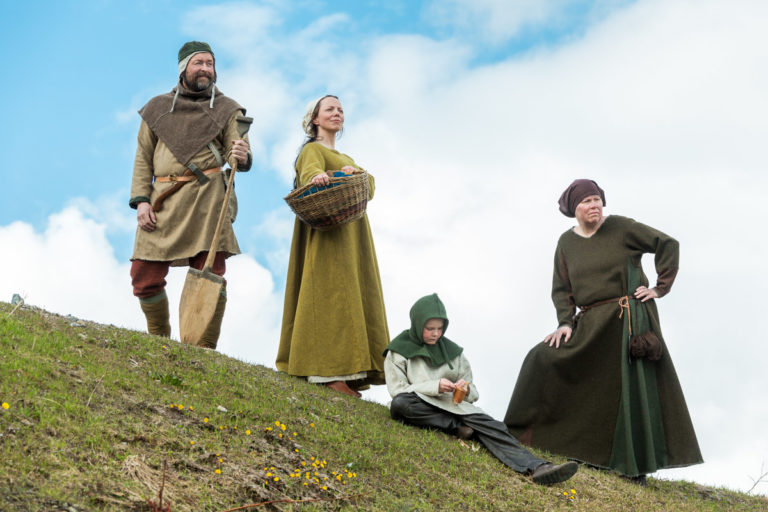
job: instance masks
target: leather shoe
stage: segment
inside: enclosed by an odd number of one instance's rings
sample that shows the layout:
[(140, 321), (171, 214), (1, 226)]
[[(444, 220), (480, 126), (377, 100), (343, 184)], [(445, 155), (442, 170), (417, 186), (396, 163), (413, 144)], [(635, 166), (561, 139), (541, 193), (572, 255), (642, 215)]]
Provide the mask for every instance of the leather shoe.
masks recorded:
[(459, 439), (465, 440), (469, 440), (474, 434), (474, 430), (470, 427), (465, 425), (461, 425), (457, 430), (456, 435)]
[(337, 391), (357, 398), (361, 398), (362, 394), (351, 388), (343, 381), (334, 381), (324, 384), (328, 387)]
[(553, 484), (565, 481), (572, 477), (578, 471), (578, 464), (573, 461), (569, 461), (559, 465), (555, 465), (551, 462), (547, 462), (537, 467), (532, 474), (532, 479), (536, 484), (546, 485)]

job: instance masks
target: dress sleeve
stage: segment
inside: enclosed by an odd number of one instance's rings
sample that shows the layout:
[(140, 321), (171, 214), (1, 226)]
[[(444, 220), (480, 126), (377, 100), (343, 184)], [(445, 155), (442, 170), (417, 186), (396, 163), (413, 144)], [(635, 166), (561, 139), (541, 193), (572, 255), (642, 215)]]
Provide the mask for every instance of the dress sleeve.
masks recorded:
[(408, 373), (408, 359), (392, 351), (388, 351), (384, 364), (385, 377), (388, 391), (393, 398), (399, 394), (403, 393), (416, 392), (429, 396), (439, 396), (439, 380), (429, 380), (412, 383), (409, 378)]
[(154, 154), (158, 139), (143, 119), (140, 126), (137, 138), (137, 148), (134, 165), (131, 188), (131, 197), (128, 203), (130, 207), (136, 209), (139, 203), (144, 202), (149, 202), (152, 189), (154, 170)]
[(373, 175), (369, 173), (368, 175), (369, 183), (369, 201), (373, 198), (375, 190), (375, 180)]
[(558, 244), (555, 253), (551, 296), (556, 310), (558, 326), (573, 326), (573, 319), (576, 308), (567, 266), (560, 244)]
[(307, 143), (302, 149), (296, 162), (296, 169), (298, 180), (298, 187), (302, 187), (308, 183), (316, 176), (326, 172), (326, 162), (321, 150), (311, 143)]
[[(368, 173), (369, 195), (368, 200), (371, 200), (373, 198), (375, 190), (375, 178), (370, 172), (363, 168), (359, 166), (353, 161), (354, 165), (353, 166), (358, 169), (367, 173)], [(351, 159), (348, 155), (344, 155), (346, 156)]]
[(628, 248), (646, 253), (653, 253), (655, 257), (655, 266), (657, 274), (657, 280), (655, 289), (659, 297), (666, 295), (670, 290), (678, 272), (679, 264), (679, 242), (666, 234), (642, 223), (632, 221), (625, 234), (625, 242)]

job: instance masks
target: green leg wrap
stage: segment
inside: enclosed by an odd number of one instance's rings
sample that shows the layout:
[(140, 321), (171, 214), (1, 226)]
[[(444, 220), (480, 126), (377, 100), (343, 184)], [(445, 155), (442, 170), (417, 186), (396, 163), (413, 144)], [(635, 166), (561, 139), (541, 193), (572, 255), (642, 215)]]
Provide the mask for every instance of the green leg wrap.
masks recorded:
[(169, 305), (166, 293), (164, 291), (159, 294), (145, 299), (139, 299), (141, 308), (147, 320), (147, 329), (150, 334), (167, 337), (170, 337), (171, 331), (169, 320)]

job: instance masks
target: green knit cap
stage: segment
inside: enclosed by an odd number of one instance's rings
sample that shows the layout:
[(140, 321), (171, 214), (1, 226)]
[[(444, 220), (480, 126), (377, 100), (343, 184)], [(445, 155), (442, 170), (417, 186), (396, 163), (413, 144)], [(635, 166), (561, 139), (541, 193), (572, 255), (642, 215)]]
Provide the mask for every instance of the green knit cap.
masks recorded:
[(196, 41), (191, 41), (184, 44), (181, 48), (178, 53), (178, 62), (180, 63), (186, 58), (196, 53), (205, 52), (211, 53), (213, 56), (213, 51), (208, 43)]

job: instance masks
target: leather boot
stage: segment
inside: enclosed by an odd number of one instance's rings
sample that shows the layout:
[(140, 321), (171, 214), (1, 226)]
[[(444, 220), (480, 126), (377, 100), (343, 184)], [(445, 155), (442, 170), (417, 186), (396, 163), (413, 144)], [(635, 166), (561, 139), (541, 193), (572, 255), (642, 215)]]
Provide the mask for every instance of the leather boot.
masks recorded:
[(167, 296), (165, 291), (151, 297), (143, 299), (139, 299), (141, 308), (146, 318), (147, 324), (147, 329), (150, 334), (166, 337), (170, 337), (171, 331), (169, 320), (169, 305)]
[(196, 345), (204, 348), (215, 349), (217, 345), (227, 300), (225, 288), (222, 288), (222, 292), (219, 297), (215, 311), (211, 321)]

